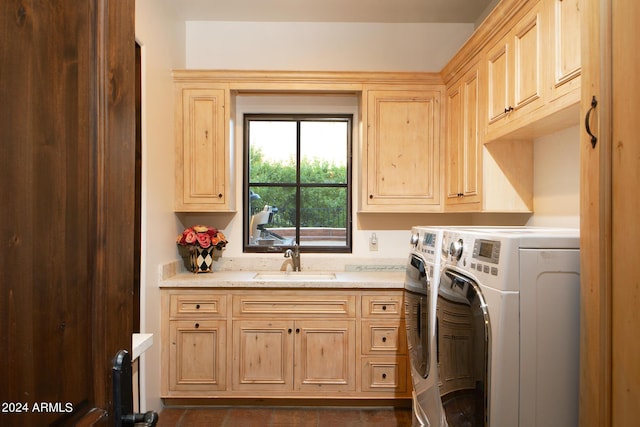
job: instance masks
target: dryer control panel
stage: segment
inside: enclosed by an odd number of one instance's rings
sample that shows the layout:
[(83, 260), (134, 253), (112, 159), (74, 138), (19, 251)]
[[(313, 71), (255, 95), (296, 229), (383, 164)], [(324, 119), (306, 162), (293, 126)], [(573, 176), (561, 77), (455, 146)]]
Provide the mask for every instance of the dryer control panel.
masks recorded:
[(490, 263), (495, 264), (499, 264), (500, 248), (500, 241), (481, 239), (475, 239), (474, 243), (473, 254), (473, 258), (481, 261)]
[(469, 272), (477, 277), (483, 276), (483, 283), (490, 284), (499, 279), (500, 274), (502, 269), (500, 263), (501, 249), (504, 249), (502, 240), (484, 238), (477, 233), (467, 232), (458, 232), (454, 230), (445, 234), (443, 241), (449, 247), (446, 259), (448, 264)]

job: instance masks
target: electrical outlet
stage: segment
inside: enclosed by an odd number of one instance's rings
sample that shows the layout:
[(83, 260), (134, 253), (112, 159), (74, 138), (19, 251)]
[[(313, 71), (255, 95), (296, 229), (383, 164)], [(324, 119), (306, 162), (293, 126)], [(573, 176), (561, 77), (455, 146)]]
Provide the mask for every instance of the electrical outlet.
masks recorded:
[(369, 250), (372, 251), (378, 251), (378, 240), (376, 234), (377, 233), (372, 233), (369, 239)]

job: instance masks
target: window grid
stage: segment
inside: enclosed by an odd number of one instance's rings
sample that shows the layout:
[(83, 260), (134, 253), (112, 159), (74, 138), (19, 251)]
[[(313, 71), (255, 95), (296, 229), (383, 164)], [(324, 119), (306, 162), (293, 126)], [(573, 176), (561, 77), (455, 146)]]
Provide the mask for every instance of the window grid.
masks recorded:
[[(295, 191), (295, 209), (293, 225), (295, 229), (295, 242), (301, 242), (301, 230), (304, 226), (302, 213), (303, 195), (305, 189), (333, 189), (345, 191), (343, 209), (345, 214), (344, 223), (344, 245), (331, 245), (313, 244), (306, 242), (299, 247), (302, 252), (341, 252), (350, 253), (352, 249), (351, 174), (351, 153), (352, 115), (300, 114), (244, 114), (244, 121), (244, 212), (244, 230), (243, 243), (245, 252), (267, 252), (280, 251), (289, 246), (280, 244), (270, 245), (251, 244), (250, 239), (252, 226), (251, 221), (251, 216), (261, 210), (252, 209), (252, 195), (257, 194), (253, 191), (262, 188), (270, 188), (291, 189)], [(346, 123), (346, 151), (345, 155), (346, 175), (343, 182), (302, 182), (301, 175), (301, 164), (302, 158), (301, 140), (302, 132), (301, 127), (303, 122), (342, 122)], [(259, 121), (280, 122), (292, 122), (296, 124), (295, 139), (295, 180), (291, 182), (283, 182), (260, 180), (251, 182), (251, 159), (250, 152), (251, 124)]]

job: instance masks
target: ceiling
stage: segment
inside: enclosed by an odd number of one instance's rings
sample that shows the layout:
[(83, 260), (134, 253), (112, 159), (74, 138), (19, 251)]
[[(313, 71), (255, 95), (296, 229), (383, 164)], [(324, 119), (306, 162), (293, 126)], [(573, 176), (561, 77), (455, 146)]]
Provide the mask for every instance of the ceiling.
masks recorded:
[(385, 23), (475, 23), (486, 15), (485, 11), (490, 4), (495, 4), (499, 0), (169, 0), (175, 7), (175, 12), (182, 20), (243, 21), (304, 22), (362, 22)]

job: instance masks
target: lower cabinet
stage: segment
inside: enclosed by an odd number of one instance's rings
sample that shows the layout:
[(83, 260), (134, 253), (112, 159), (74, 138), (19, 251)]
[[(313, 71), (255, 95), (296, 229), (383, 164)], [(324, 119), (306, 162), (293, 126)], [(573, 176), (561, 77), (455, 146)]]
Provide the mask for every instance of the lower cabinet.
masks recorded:
[(214, 320), (179, 320), (170, 322), (169, 335), (169, 357), (172, 362), (169, 373), (169, 388), (178, 391), (199, 391), (226, 390), (225, 371), (226, 336), (226, 321)]
[(406, 386), (411, 383), (409, 379), (407, 351), (406, 328), (403, 313), (403, 293), (391, 293), (384, 294), (367, 292), (362, 295), (361, 348), (361, 388), (362, 392), (385, 393), (399, 395), (411, 393), (411, 389)]
[(258, 398), (409, 399), (411, 394), (406, 346), (406, 337), (402, 307), (402, 291), (398, 290), (272, 290), (267, 292), (263, 289), (166, 289), (162, 289), (162, 398)]
[(233, 342), (234, 356), (232, 374), (233, 372), (233, 390), (288, 391), (309, 391), (320, 392), (355, 391), (355, 320), (319, 320), (275, 321), (234, 321)]

